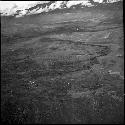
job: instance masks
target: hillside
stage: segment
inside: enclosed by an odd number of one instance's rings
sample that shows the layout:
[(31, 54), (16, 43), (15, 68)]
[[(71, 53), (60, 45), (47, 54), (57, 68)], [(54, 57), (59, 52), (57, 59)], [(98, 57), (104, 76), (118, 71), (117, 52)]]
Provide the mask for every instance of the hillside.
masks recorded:
[(15, 123), (30, 124), (34, 123), (47, 124), (97, 124), (113, 124), (124, 123), (124, 46), (123, 23), (123, 2), (116, 2), (114, 3), (100, 4), (97, 6), (83, 8), (79, 7), (75, 9), (71, 8), (62, 10), (56, 10), (51, 12), (32, 15), (28, 15), (18, 18), (11, 16), (1, 16), (1, 119), (3, 123), (8, 123), (12, 124)]

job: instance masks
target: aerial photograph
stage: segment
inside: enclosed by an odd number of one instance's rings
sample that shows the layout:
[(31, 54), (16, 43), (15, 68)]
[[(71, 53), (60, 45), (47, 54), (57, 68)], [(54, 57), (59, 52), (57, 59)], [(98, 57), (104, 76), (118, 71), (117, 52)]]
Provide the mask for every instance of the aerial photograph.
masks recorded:
[(124, 47), (123, 6), (123, 0), (67, 0), (65, 1), (0, 1), (1, 37), (1, 123), (6, 124), (124, 124)]

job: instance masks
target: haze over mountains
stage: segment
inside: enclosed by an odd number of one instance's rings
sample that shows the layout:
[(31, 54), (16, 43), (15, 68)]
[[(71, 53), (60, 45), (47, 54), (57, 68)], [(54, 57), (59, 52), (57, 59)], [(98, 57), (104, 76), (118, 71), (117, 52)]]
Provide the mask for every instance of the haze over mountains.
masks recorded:
[(2, 16), (13, 16), (20, 17), (25, 15), (29, 15), (36, 14), (44, 12), (49, 12), (57, 9), (61, 9), (64, 10), (62, 9), (72, 8), (76, 8), (78, 6), (82, 8), (86, 7), (90, 7), (95, 6), (99, 4), (103, 4), (112, 3), (120, 1), (123, 1), (121, 0), (81, 0), (83, 1), (79, 0), (75, 0), (77, 1), (23, 1), (25, 2), (19, 1), (1, 1), (0, 4), (0, 12)]

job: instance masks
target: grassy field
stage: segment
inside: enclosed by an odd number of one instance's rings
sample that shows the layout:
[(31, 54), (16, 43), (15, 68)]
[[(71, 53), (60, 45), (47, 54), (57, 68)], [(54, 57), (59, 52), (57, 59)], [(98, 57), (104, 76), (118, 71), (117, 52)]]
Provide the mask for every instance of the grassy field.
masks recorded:
[(29, 124), (27, 123), (56, 124), (60, 123), (75, 124), (73, 123), (82, 124), (97, 124), (101, 123), (106, 124), (110, 123), (115, 124), (124, 122), (124, 47), (123, 24), (123, 12), (122, 5), (113, 4), (112, 6), (97, 7), (77, 10), (70, 10), (67, 12), (38, 15), (23, 17), (15, 19), (13, 18), (1, 18), (1, 92), (1, 118), (3, 123), (9, 123), (11, 124), (16, 123)]

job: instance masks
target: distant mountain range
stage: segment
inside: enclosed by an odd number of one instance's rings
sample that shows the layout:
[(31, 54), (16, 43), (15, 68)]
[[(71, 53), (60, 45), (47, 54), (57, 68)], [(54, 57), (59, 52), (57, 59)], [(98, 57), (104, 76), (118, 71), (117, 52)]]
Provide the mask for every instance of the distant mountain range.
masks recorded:
[(124, 0), (74, 0), (72, 1), (43, 1), (45, 2), (41, 1), (28, 1), (30, 2), (26, 1), (27, 2), (23, 1), (17, 1), (19, 2), (15, 1), (16, 2), (12, 1), (1, 1), (0, 4), (0, 12), (2, 16), (10, 16), (21, 17), (25, 15), (26, 17), (26, 15), (39, 14), (44, 12), (45, 13), (51, 12), (55, 10), (62, 10), (72, 8), (74, 9), (78, 7), (83, 8), (88, 7), (97, 6), (101, 4), (105, 4), (117, 2), (122, 1)]

